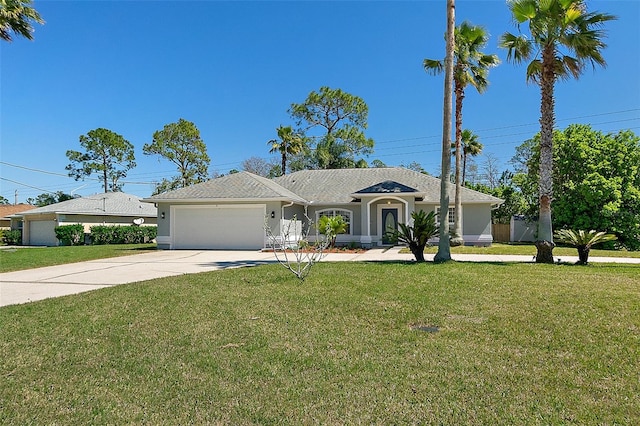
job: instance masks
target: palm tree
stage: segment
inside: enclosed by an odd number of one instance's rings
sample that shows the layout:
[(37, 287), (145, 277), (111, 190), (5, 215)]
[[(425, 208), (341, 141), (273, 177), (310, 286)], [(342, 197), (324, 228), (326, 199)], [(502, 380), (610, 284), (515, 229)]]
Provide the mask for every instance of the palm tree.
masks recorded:
[(44, 22), (37, 11), (31, 7), (31, 0), (6, 0), (1, 2), (0, 13), (0, 39), (7, 41), (12, 41), (12, 33), (22, 36), (32, 41), (33, 26), (32, 22), (43, 24)]
[(270, 153), (280, 152), (282, 159), (281, 168), (282, 166), (282, 175), (286, 174), (287, 155), (295, 155), (301, 152), (304, 148), (305, 142), (303, 137), (293, 131), (292, 126), (287, 126), (285, 127), (281, 125), (276, 129), (279, 140), (275, 139), (268, 141), (271, 146)]
[(519, 29), (521, 24), (528, 23), (530, 35), (505, 33), (501, 36), (500, 46), (508, 50), (507, 59), (517, 64), (531, 60), (527, 66), (526, 75), (527, 81), (539, 85), (541, 93), (539, 195), (539, 211), (537, 251), (536, 261), (542, 263), (553, 263), (553, 236), (551, 210), (553, 171), (552, 136), (555, 123), (554, 98), (555, 81), (579, 77), (589, 63), (593, 66), (607, 66), (601, 51), (607, 46), (602, 40), (606, 34), (602, 28), (605, 22), (617, 19), (613, 15), (587, 11), (585, 0), (509, 0), (509, 6), (513, 17)]
[(445, 74), (444, 83), (443, 111), (442, 153), (441, 158), (440, 216), (439, 239), (438, 250), (434, 258), (435, 262), (451, 261), (450, 242), (448, 237), (449, 233), (448, 211), (449, 201), (450, 159), (449, 153), (451, 142), (451, 126), (452, 104), (453, 86), (452, 88), (453, 72), (454, 48), (455, 42), (454, 38), (455, 18), (455, 0), (447, 0), (447, 21), (446, 38), (446, 51), (443, 69)]
[(483, 146), (478, 140), (478, 136), (468, 129), (464, 129), (461, 136), (462, 142), (463, 163), (462, 172), (462, 184), (466, 186), (466, 174), (467, 156), (471, 156), (474, 157), (478, 155), (482, 152)]
[[(481, 52), (488, 40), (488, 34), (482, 26), (475, 26), (466, 21), (455, 28), (455, 39), (454, 58), (455, 62), (453, 74), (455, 99), (456, 97), (455, 114), (456, 123), (455, 128), (456, 139), (455, 144), (455, 157), (456, 161), (455, 178), (456, 185), (455, 198), (455, 222), (451, 240), (452, 245), (460, 245), (464, 243), (462, 236), (461, 209), (461, 187), (465, 180), (460, 178), (462, 151), (462, 109), (466, 86), (473, 85), (479, 93), (483, 93), (488, 86), (487, 74), (490, 68), (496, 66), (500, 63), (497, 55), (488, 55)], [(426, 71), (433, 74), (439, 74), (443, 68), (443, 61), (425, 59), (423, 65)]]
[(590, 250), (594, 245), (605, 242), (617, 240), (616, 235), (603, 232), (598, 232), (594, 230), (589, 231), (581, 230), (576, 231), (574, 230), (563, 229), (555, 232), (555, 238), (560, 242), (576, 247), (579, 257), (577, 264), (583, 265), (587, 265)]

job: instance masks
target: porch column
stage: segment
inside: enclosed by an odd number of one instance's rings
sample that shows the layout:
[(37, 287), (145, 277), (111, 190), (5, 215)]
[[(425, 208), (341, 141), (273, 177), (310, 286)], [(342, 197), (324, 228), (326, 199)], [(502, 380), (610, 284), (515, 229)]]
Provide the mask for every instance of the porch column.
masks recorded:
[(372, 245), (372, 238), (370, 232), (370, 207), (371, 201), (365, 203), (361, 201), (361, 232), (360, 243), (363, 245)]

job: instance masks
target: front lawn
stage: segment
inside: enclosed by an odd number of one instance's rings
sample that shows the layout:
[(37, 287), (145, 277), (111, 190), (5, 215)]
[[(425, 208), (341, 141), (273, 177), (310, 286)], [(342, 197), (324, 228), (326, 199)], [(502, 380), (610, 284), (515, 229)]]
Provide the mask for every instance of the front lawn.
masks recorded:
[(55, 247), (21, 247), (0, 249), (0, 272), (5, 272), (35, 268), (70, 263), (100, 259), (135, 254), (147, 250), (156, 250), (156, 243), (151, 244), (132, 244), (110, 245), (73, 246)]
[(0, 307), (0, 424), (568, 424), (640, 424), (640, 381), (640, 267), (631, 265), (593, 265), (589, 266), (485, 263), (319, 263), (303, 284), (277, 264), (160, 279), (27, 304)]

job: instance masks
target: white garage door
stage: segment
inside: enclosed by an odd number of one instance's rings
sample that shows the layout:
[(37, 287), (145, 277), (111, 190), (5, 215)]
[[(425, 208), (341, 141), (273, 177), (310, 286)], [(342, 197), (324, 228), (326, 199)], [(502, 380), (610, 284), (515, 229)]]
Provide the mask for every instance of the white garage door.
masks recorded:
[(29, 238), (28, 245), (47, 246), (58, 246), (58, 241), (55, 235), (55, 230), (56, 222), (52, 220), (42, 220), (38, 221), (29, 221)]
[(259, 249), (264, 247), (264, 225), (266, 210), (266, 205), (237, 206), (195, 206), (175, 207), (172, 213), (172, 224), (173, 248), (178, 249)]

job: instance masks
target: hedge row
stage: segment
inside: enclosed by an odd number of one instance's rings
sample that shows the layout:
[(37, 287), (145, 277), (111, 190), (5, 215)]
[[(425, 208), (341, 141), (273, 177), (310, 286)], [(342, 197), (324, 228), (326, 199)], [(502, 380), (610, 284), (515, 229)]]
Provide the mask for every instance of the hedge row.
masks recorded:
[(56, 226), (54, 229), (57, 238), (63, 246), (67, 246), (84, 245), (84, 226), (80, 224), (70, 225)]
[(157, 227), (153, 226), (92, 226), (90, 234), (90, 238), (93, 244), (99, 245), (106, 244), (139, 244), (149, 242), (156, 238), (157, 234)]
[(0, 230), (1, 239), (4, 244), (9, 245), (22, 245), (22, 235), (20, 230)]
[[(97, 225), (92, 227), (89, 236), (91, 243), (96, 245), (113, 244), (138, 244), (150, 242), (157, 237), (157, 227), (153, 226), (109, 226)], [(85, 242), (85, 237), (83, 224), (57, 226), (55, 229), (56, 237), (64, 246), (75, 245), (83, 245)]]

